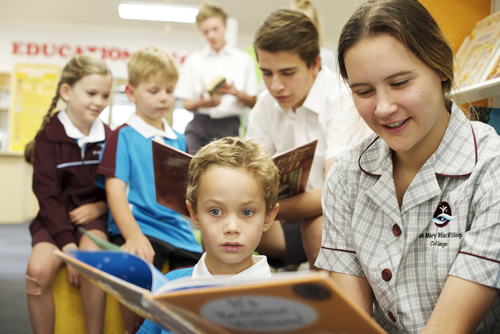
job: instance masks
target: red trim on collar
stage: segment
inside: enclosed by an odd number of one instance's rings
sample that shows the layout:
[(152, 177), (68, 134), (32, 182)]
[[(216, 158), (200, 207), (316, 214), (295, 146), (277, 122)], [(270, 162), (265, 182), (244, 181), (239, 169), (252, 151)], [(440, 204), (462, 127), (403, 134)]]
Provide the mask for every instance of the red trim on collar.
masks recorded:
[(380, 139), (380, 137), (376, 137), (367, 147), (361, 154), (358, 159), (358, 165), (361, 171), (370, 176), (376, 177), (380, 177), (382, 175), (380, 174), (373, 174), (368, 172), (361, 167), (361, 162), (360, 162), (362, 157), (367, 150), (379, 139)]
[(357, 252), (348, 250), (340, 249), (332, 248), (321, 246), (322, 250), (323, 249), (334, 251), (338, 251), (343, 252), (357, 254), (355, 253)]
[[(370, 176), (376, 177), (380, 177), (382, 175), (380, 174), (374, 174), (369, 172), (365, 170), (361, 167), (361, 159), (364, 154), (380, 137), (376, 137), (367, 147), (361, 154), (359, 158), (358, 159), (358, 165), (361, 171)], [(473, 138), (474, 139), (475, 155), (475, 165), (477, 164), (478, 160), (478, 155), (477, 142), (474, 130), (472, 126), (472, 124), (470, 124)], [(449, 175), (437, 173), (434, 175), (444, 177), (456, 177), (454, 178), (462, 177), (466, 177), (471, 175), (471, 173), (469, 173), (461, 175)]]

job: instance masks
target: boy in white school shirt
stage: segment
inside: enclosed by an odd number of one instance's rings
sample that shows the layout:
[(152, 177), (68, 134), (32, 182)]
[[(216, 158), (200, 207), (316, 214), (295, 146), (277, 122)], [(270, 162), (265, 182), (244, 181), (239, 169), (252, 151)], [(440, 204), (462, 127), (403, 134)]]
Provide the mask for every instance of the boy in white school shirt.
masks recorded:
[[(193, 112), (193, 118), (188, 124), (185, 131), (187, 142), (188, 152), (193, 155), (203, 146), (213, 139), (239, 135), (240, 117), (244, 115), (245, 110), (254, 106), (258, 89), (257, 74), (254, 61), (248, 53), (227, 43), (225, 36), (228, 14), (222, 6), (214, 3), (204, 3), (200, 6), (196, 21), (197, 26), (207, 43), (203, 49), (194, 52), (188, 56), (183, 64), (175, 91), (176, 98), (181, 99), (186, 110)], [(225, 83), (212, 94), (207, 93), (205, 86), (217, 77), (225, 77)]]
[(264, 21), (255, 34), (254, 47), (267, 91), (259, 95), (257, 102), (250, 113), (246, 138), (260, 138), (272, 156), (317, 139), (317, 146), (305, 193), (280, 200), (279, 223), (274, 224), (269, 231), (265, 233), (257, 251), (268, 256), (272, 265), (277, 267), (300, 264), (307, 261), (312, 269), (321, 245), (321, 231), (323, 220), (321, 204), (321, 195), (325, 178), (337, 155), (344, 150), (352, 148), (371, 132), (357, 113), (348, 90), (341, 80), (340, 76), (327, 68), (321, 66), (321, 61), (318, 32), (313, 22), (305, 15), (298, 11), (281, 9), (270, 14)]
[[(268, 152), (253, 140), (246, 140), (236, 137), (227, 137), (209, 143), (196, 154), (190, 162), (187, 192), (187, 205), (194, 224), (200, 230), (205, 252), (199, 262), (193, 267), (181, 268), (167, 273), (166, 277), (171, 280), (182, 277), (190, 276), (194, 278), (211, 277), (218, 275), (234, 275), (231, 277), (260, 278), (271, 277), (271, 272), (266, 256), (253, 254), (260, 241), (263, 232), (267, 231), (272, 224), (278, 211), (277, 200), (278, 196), (279, 176), (277, 168)], [(135, 333), (171, 333), (147, 319)]]

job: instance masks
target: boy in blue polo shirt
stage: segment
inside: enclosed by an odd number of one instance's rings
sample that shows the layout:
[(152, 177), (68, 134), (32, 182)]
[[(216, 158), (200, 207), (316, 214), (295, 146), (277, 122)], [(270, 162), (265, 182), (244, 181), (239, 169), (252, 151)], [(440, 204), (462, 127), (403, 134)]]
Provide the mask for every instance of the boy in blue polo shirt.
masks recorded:
[[(194, 267), (184, 268), (168, 272), (166, 276), (170, 281), (182, 277), (205, 278), (214, 278), (218, 275), (230, 275), (229, 279), (236, 277), (255, 278), (257, 279), (271, 277), (271, 272), (266, 256), (253, 254), (262, 237), (262, 233), (268, 230), (272, 224), (278, 211), (278, 196), (279, 176), (277, 168), (268, 152), (254, 140), (246, 140), (236, 137), (226, 137), (209, 143), (198, 151), (190, 163), (186, 198), (189, 211), (194, 224), (199, 229), (206, 250), (199, 262)], [(146, 320), (138, 329), (137, 334), (171, 334), (150, 320)]]
[[(159, 139), (178, 149), (186, 151), (186, 138), (171, 128), (164, 117), (172, 108), (175, 100), (173, 93), (178, 77), (178, 69), (173, 59), (165, 52), (155, 47), (148, 47), (139, 50), (133, 54), (127, 65), (129, 81), (125, 92), (130, 101), (136, 104), (136, 111), (125, 124), (114, 130), (106, 144), (98, 171), (99, 177), (97, 184), (104, 185), (111, 214), (108, 223), (108, 229), (111, 241), (128, 251), (138, 255), (153, 263), (160, 270), (167, 258), (171, 269), (193, 265), (197, 262), (201, 255), (202, 249), (192, 232), (189, 222), (180, 214), (157, 203), (154, 185), (154, 174), (152, 152), (152, 138)], [(138, 318), (130, 310), (122, 308), (126, 329), (131, 330)]]

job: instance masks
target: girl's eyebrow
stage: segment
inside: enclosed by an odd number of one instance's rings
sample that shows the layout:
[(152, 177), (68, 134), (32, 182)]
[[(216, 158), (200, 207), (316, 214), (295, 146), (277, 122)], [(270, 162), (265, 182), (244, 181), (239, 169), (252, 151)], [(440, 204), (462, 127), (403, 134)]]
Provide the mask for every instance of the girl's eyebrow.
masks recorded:
[[(402, 71), (391, 75), (385, 78), (384, 81), (386, 81), (402, 75), (407, 75), (415, 72), (411, 71)], [(358, 86), (367, 85), (367, 83), (362, 83), (363, 82), (359, 83), (354, 83), (349, 85), (349, 86), (351, 89), (356, 87)]]

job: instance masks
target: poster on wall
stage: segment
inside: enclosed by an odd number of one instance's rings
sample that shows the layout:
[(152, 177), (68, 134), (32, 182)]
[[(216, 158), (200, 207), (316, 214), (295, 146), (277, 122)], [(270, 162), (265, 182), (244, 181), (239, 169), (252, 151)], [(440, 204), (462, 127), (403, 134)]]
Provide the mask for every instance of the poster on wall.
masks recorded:
[(10, 152), (23, 152), (25, 145), (33, 139), (41, 124), (43, 117), (49, 108), (56, 91), (60, 71), (60, 67), (56, 65), (28, 64), (14, 64), (13, 78), (12, 101), (10, 112)]

